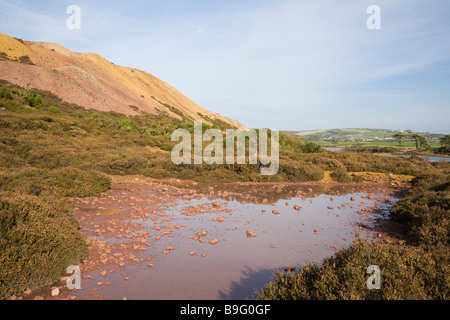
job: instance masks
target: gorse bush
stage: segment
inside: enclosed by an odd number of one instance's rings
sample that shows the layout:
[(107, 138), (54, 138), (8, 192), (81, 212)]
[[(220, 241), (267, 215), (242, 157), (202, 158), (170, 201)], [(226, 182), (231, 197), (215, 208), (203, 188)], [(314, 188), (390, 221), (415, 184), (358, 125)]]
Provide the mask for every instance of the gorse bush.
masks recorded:
[(5, 98), (3, 99), (11, 100), (13, 99), (11, 90), (6, 88), (0, 87), (0, 98)]
[(69, 204), (65, 201), (58, 198), (45, 199), (41, 197), (11, 193), (0, 193), (0, 299), (4, 299), (28, 289), (34, 290), (55, 283), (65, 272), (67, 266), (78, 263), (87, 256), (87, 246), (79, 231), (78, 225), (72, 215)]
[(34, 89), (30, 89), (32, 90), (28, 90), (26, 95), (26, 99), (30, 107), (41, 108), (43, 105), (42, 97), (38, 94), (36, 92)]
[(441, 244), (446, 245), (450, 245), (450, 176), (422, 175), (413, 180), (413, 187), (404, 198), (395, 203), (391, 210), (393, 219), (406, 225), (413, 236), (421, 243), (429, 245), (436, 245)]
[(138, 126), (130, 119), (124, 119), (120, 121), (119, 120), (118, 126), (119, 124), (119, 128), (127, 131), (131, 131), (138, 132), (139, 130)]
[(350, 176), (349, 174), (345, 168), (338, 168), (330, 174), (331, 178), (336, 181), (339, 182), (349, 182), (353, 181), (351, 174)]
[[(310, 263), (295, 273), (277, 273), (274, 280), (267, 285), (259, 294), (257, 299), (269, 300), (371, 300), (447, 299), (450, 295), (448, 284), (448, 267), (443, 268), (437, 257), (421, 248), (401, 244), (371, 243), (359, 238), (350, 248), (339, 251), (336, 255), (323, 261), (322, 266), (318, 266)], [(381, 290), (369, 290), (366, 283), (369, 276), (366, 272), (370, 265), (380, 266)]]
[(58, 113), (59, 112), (58, 109), (52, 106), (48, 108), (48, 111), (54, 113)]
[(7, 174), (0, 175), (0, 189), (7, 191), (17, 191), (21, 193), (39, 196), (42, 192), (47, 192), (66, 197), (86, 197), (95, 195), (108, 190), (111, 186), (111, 182), (110, 178), (103, 174), (91, 170), (86, 171), (71, 167), (50, 170), (30, 168)]

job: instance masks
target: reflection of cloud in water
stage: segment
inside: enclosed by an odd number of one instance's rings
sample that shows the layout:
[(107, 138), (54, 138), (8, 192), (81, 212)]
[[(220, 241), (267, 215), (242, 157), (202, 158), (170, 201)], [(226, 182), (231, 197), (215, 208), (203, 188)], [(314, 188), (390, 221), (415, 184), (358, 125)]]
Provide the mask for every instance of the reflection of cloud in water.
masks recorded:
[(333, 186), (327, 185), (315, 185), (311, 183), (303, 185), (296, 183), (224, 183), (220, 184), (214, 183), (197, 183), (188, 185), (180, 184), (173, 185), (180, 188), (194, 189), (198, 192), (210, 197), (212, 196), (227, 201), (242, 201), (263, 204), (263, 199), (267, 199), (267, 203), (274, 203), (282, 199), (287, 200), (294, 198), (314, 198), (323, 195), (336, 195), (336, 193), (344, 195), (354, 192), (362, 192), (367, 193), (374, 192), (379, 188), (371, 186), (351, 184), (347, 185), (337, 185)]
[[(360, 223), (372, 228), (376, 218), (384, 219), (391, 204), (382, 192), (382, 188), (352, 185), (344, 185), (257, 184), (236, 183), (219, 185), (198, 183), (194, 189), (178, 190), (172, 196), (168, 196), (162, 187), (154, 185), (123, 185), (100, 198), (80, 201), (78, 205), (88, 218), (84, 227), (92, 232), (96, 230), (95, 224), (99, 224), (99, 230), (107, 231), (110, 226), (115, 233), (94, 232), (94, 237), (106, 240), (108, 244), (130, 244), (124, 249), (120, 248), (120, 255), (128, 254), (138, 258), (150, 257), (152, 268), (147, 267), (147, 261), (138, 265), (125, 261), (126, 272), (108, 275), (113, 285), (109, 287), (99, 287), (97, 292), (111, 299), (115, 294), (129, 298), (150, 299), (213, 299), (238, 300), (255, 297), (273, 277), (277, 271), (287, 265), (302, 266), (309, 261), (318, 264), (325, 258), (350, 245), (356, 232), (371, 235), (364, 230), (357, 230)], [(113, 215), (95, 214), (95, 208), (104, 207), (103, 212), (110, 212), (111, 208), (123, 207), (125, 203), (130, 205), (126, 208), (129, 212), (121, 211)], [(387, 200), (379, 205), (381, 211), (370, 214), (357, 214), (361, 210), (376, 206), (378, 196)], [(144, 251), (134, 249), (134, 245), (142, 246), (140, 238), (143, 231), (152, 236), (146, 238), (148, 245), (144, 246)], [(106, 280), (95, 274), (92, 286)], [(102, 220), (117, 220), (115, 224), (101, 224)], [(219, 242), (213, 246), (208, 243), (214, 238)], [(205, 232), (202, 241), (198, 237), (200, 231)], [(123, 280), (122, 273), (127, 273), (129, 280)], [(249, 230), (257, 237), (247, 237)], [(271, 210), (277, 210), (281, 214), (273, 215)], [(166, 253), (168, 246), (176, 249)], [(370, 200), (368, 192), (374, 192)], [(119, 234), (122, 238), (114, 239)], [(163, 235), (166, 230), (171, 232)]]

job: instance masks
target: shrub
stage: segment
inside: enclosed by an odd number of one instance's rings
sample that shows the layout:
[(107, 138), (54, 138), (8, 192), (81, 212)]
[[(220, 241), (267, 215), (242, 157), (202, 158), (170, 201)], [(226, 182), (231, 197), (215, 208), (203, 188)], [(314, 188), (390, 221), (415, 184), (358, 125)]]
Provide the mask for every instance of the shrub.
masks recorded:
[(71, 167), (53, 170), (49, 173), (50, 179), (53, 180), (61, 195), (67, 197), (87, 197), (95, 195), (108, 190), (111, 188), (111, 182), (110, 178), (103, 174), (93, 171), (86, 171)]
[(339, 182), (349, 182), (353, 181), (352, 176), (351, 177), (345, 168), (338, 167), (340, 168), (338, 168), (330, 174), (331, 178), (336, 181)]
[(92, 171), (85, 171), (71, 167), (52, 170), (40, 169), (35, 169), (31, 168), (5, 175), (0, 176), (0, 189), (7, 191), (15, 191), (30, 195), (53, 194), (66, 197), (86, 197), (95, 195), (99, 193), (107, 191), (111, 186), (111, 182), (109, 178), (103, 174)]
[(42, 97), (39, 95), (35, 93), (37, 92), (33, 89), (27, 91), (26, 98), (27, 101), (29, 106), (34, 107), (39, 109), (40, 108), (43, 106)]
[(4, 299), (28, 289), (34, 290), (54, 283), (59, 280), (69, 265), (77, 264), (87, 256), (87, 245), (78, 230), (78, 225), (69, 209), (69, 204), (56, 198), (46, 200), (34, 196), (5, 193), (0, 193), (0, 200), (0, 299)]
[(449, 233), (450, 227), (450, 182), (442, 176), (430, 175), (425, 175), (417, 177), (413, 180), (413, 187), (404, 198), (396, 202), (391, 209), (391, 214), (393, 219), (401, 223), (405, 224), (415, 238), (422, 243), (430, 245), (443, 244), (450, 245), (450, 237)]
[(0, 98), (3, 98), (9, 100), (13, 100), (12, 94), (11, 90), (6, 88), (0, 87)]
[(138, 126), (130, 119), (124, 119), (120, 121), (119, 120), (118, 126), (119, 124), (119, 128), (123, 130), (130, 131), (138, 132), (139, 130)]
[[(281, 300), (300, 300), (304, 299), (319, 300), (359, 300), (384, 299), (388, 300), (397, 299), (447, 299), (449, 295), (449, 288), (447, 282), (448, 266), (441, 268), (442, 264), (437, 263), (437, 257), (421, 248), (406, 245), (382, 243), (369, 243), (359, 238), (352, 247), (338, 252), (334, 257), (324, 260), (321, 267), (310, 263), (295, 273), (277, 273), (274, 280), (267, 285), (258, 295), (256, 299)], [(369, 265), (376, 265), (380, 267), (381, 275), (381, 290), (369, 290), (365, 284), (369, 276), (365, 273)]]
[(54, 113), (59, 113), (58, 109), (53, 106), (52, 106), (48, 108), (48, 111)]
[(106, 161), (98, 164), (98, 168), (105, 172), (109, 174), (123, 175), (127, 175), (142, 174), (148, 169), (149, 165), (147, 159), (143, 157), (134, 157), (130, 159), (124, 159), (112, 161), (113, 162)]
[(21, 56), (18, 58), (18, 62), (20, 63), (32, 65), (35, 65), (32, 61), (28, 55), (23, 55), (25, 56)]
[(278, 173), (284, 175), (287, 181), (295, 182), (312, 181), (318, 181), (324, 178), (324, 171), (318, 167), (312, 164), (309, 164), (299, 161), (294, 164), (280, 162), (280, 164)]

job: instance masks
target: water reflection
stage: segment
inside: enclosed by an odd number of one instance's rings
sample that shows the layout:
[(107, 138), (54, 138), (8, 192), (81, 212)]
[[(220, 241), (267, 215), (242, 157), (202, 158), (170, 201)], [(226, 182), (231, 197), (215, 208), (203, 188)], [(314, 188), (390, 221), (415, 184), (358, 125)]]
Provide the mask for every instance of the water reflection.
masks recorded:
[(344, 149), (345, 148), (339, 147), (323, 147), (323, 149), (330, 151), (340, 151)]
[[(450, 162), (450, 157), (445, 157), (431, 156), (419, 155), (418, 157), (428, 161), (431, 162), (440, 162), (438, 161)], [(400, 157), (411, 158), (411, 155), (385, 155), (383, 156), (392, 157)]]
[[(93, 291), (107, 299), (119, 299), (125, 296), (129, 299), (241, 299), (254, 296), (254, 289), (260, 290), (269, 281), (277, 270), (289, 265), (300, 268), (310, 261), (318, 263), (341, 248), (350, 246), (357, 233), (370, 238), (375, 236), (370, 230), (375, 220), (382, 217), (388, 209), (393, 198), (385, 195), (381, 188), (347, 185), (341, 186), (288, 184), (284, 183), (272, 184), (232, 183), (228, 184), (190, 183), (179, 181), (176, 195), (172, 197), (161, 186), (130, 184), (105, 194), (103, 198), (89, 200), (81, 210), (92, 211), (91, 207), (116, 208), (120, 206), (123, 210), (135, 213), (129, 219), (125, 213), (121, 222), (125, 227), (117, 227), (123, 234), (95, 235), (111, 244), (127, 244), (127, 250), (133, 250), (132, 256), (136, 263), (127, 263), (119, 268), (115, 266), (109, 267), (117, 271), (101, 276), (99, 270), (92, 272), (92, 279), (84, 282), (81, 296)], [(117, 217), (111, 216), (100, 216), (103, 220), (96, 222), (101, 229), (101, 223)], [(147, 196), (153, 192), (160, 194), (159, 201)], [(128, 230), (130, 225), (139, 226), (133, 233)], [(105, 282), (106, 278), (110, 285), (95, 285), (100, 281)], [(144, 262), (138, 259), (152, 257)], [(142, 241), (144, 234), (151, 235)], [(210, 240), (218, 240), (213, 246)]]

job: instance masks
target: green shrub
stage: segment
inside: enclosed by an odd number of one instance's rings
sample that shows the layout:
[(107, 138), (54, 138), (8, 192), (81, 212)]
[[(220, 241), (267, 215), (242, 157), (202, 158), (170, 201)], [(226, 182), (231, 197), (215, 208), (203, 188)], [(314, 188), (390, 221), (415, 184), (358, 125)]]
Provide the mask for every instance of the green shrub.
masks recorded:
[(54, 283), (59, 280), (69, 265), (77, 264), (87, 256), (87, 246), (79, 231), (79, 227), (72, 215), (68, 203), (57, 198), (46, 200), (33, 196), (14, 193), (0, 193), (0, 299), (5, 299), (11, 296), (16, 295), (28, 289), (34, 290)]
[(58, 109), (53, 106), (52, 106), (48, 108), (48, 111), (54, 113), (59, 113)]
[(109, 174), (122, 175), (129, 175), (142, 174), (149, 168), (148, 159), (141, 157), (134, 157), (130, 159), (124, 159), (99, 163), (97, 167), (101, 170)]
[(110, 178), (103, 174), (93, 171), (86, 171), (75, 168), (69, 167), (67, 168), (57, 169), (49, 172), (50, 179), (54, 181), (55, 187), (59, 189), (61, 195), (67, 197), (86, 197), (93, 196), (111, 189), (111, 182)]
[(130, 119), (124, 119), (120, 121), (119, 120), (118, 126), (119, 124), (119, 128), (126, 131), (130, 131), (137, 132), (139, 131), (139, 127)]
[(330, 174), (331, 178), (335, 181), (340, 182), (349, 182), (353, 181), (352, 176), (351, 177), (345, 168), (338, 168)]
[(11, 90), (6, 88), (0, 87), (0, 98), (3, 98), (9, 100), (13, 100), (12, 94)]
[(423, 175), (414, 179), (412, 188), (404, 198), (396, 202), (391, 209), (391, 215), (394, 220), (399, 222), (405, 224), (415, 238), (421, 242), (430, 245), (443, 244), (450, 245), (450, 186), (449, 177), (432, 175)]
[[(352, 247), (339, 251), (334, 257), (323, 260), (322, 267), (310, 263), (295, 273), (277, 273), (274, 280), (267, 285), (258, 295), (256, 299), (279, 300), (364, 300), (429, 299), (448, 299), (450, 294), (447, 279), (449, 267), (437, 262), (439, 258), (421, 248), (406, 245), (382, 243), (369, 243), (359, 238)], [(367, 268), (372, 265), (380, 266), (381, 278), (381, 290), (368, 290), (366, 283), (368, 278)], [(443, 259), (448, 257), (448, 250)]]
[(299, 161), (294, 164), (289, 163), (285, 163), (280, 161), (279, 171), (277, 172), (281, 175), (284, 175), (287, 181), (295, 182), (312, 181), (318, 181), (324, 178), (324, 171), (318, 167), (312, 164), (309, 164)]
[(37, 92), (33, 89), (29, 90), (28, 90), (26, 94), (26, 99), (28, 103), (29, 106), (34, 107), (39, 109), (40, 108), (43, 106), (42, 97), (36, 93)]
[(85, 171), (71, 167), (52, 170), (31, 168), (16, 172), (0, 176), (0, 189), (7, 191), (18, 191), (16, 192), (37, 196), (43, 193), (48, 194), (54, 194), (65, 197), (84, 197), (93, 196), (99, 193), (107, 191), (111, 186), (111, 182), (109, 178), (103, 174), (92, 171)]

